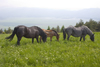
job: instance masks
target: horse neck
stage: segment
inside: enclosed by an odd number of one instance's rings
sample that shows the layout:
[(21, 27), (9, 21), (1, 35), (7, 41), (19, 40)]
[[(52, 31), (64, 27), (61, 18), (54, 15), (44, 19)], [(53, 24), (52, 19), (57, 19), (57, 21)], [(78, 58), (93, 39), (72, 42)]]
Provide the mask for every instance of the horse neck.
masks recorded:
[(56, 38), (59, 42), (59, 34), (54, 30), (53, 30), (55, 34), (53, 35), (57, 37)]
[(39, 35), (43, 37), (46, 37), (46, 33), (43, 31), (46, 29), (42, 29), (38, 27), (36, 27), (39, 31)]
[(56, 36), (56, 38), (59, 42), (59, 36), (57, 32), (54, 32), (54, 36)]
[(87, 30), (87, 34), (90, 36), (93, 34), (91, 30), (88, 28)]
[(54, 36), (58, 36), (58, 34), (55, 30), (51, 30), (54, 32)]

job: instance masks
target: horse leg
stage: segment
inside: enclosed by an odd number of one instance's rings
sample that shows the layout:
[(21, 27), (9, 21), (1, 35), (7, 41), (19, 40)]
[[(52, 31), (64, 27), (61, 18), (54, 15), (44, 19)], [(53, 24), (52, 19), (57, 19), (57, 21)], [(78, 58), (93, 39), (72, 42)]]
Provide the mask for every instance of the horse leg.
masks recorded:
[(38, 38), (37, 36), (36, 39), (39, 44)]
[(85, 41), (85, 36), (83, 36), (83, 41)]
[(80, 40), (81, 42), (82, 37), (81, 35)]
[(40, 43), (42, 38), (40, 35)]
[(34, 38), (32, 38), (32, 44), (34, 42)]
[(68, 35), (67, 40), (69, 40), (70, 36), (71, 35)]
[(17, 39), (17, 44), (20, 45), (20, 41), (22, 37), (17, 37), (18, 41)]
[(50, 41), (52, 41), (52, 37), (50, 37)]
[(57, 41), (59, 41), (58, 37), (56, 36)]

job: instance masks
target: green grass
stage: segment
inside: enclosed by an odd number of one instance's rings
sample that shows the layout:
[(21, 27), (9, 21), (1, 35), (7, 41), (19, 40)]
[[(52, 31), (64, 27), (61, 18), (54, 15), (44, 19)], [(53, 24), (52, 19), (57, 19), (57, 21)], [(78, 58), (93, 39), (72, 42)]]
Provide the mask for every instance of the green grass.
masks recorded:
[(63, 40), (63, 36), (61, 32), (60, 34), (60, 38), (59, 43), (57, 40), (56, 42), (56, 37), (53, 37), (52, 42), (50, 42), (50, 38), (48, 38), (46, 43), (38, 43), (37, 44), (36, 39), (32, 45), (32, 40), (27, 38), (25, 38), (23, 37), (21, 41), (20, 46), (17, 46), (16, 43), (17, 39), (15, 35), (14, 39), (10, 42), (4, 38), (8, 36), (11, 34), (0, 34), (0, 67), (100, 67), (100, 37), (99, 39), (100, 35), (100, 32), (96, 32), (95, 35), (95, 42), (93, 42), (91, 41), (89, 36), (87, 34), (86, 39), (86, 41), (79, 41), (80, 38), (78, 37), (79, 38), (73, 37), (71, 36), (68, 42), (66, 38), (66, 40)]

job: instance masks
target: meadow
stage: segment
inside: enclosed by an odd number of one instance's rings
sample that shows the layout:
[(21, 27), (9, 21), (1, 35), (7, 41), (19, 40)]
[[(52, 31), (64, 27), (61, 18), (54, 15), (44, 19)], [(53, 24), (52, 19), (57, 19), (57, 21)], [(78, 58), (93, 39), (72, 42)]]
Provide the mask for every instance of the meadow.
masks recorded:
[(79, 41), (80, 38), (79, 37), (75, 37), (71, 36), (68, 42), (66, 38), (66, 40), (63, 40), (63, 35), (62, 33), (58, 33), (60, 34), (60, 38), (59, 43), (56, 39), (56, 37), (53, 37), (52, 41), (50, 41), (50, 38), (47, 38), (47, 42), (46, 43), (40, 42), (42, 43), (37, 43), (36, 39), (34, 39), (34, 43), (32, 45), (32, 39), (25, 38), (23, 37), (21, 41), (20, 46), (16, 45), (17, 39), (15, 35), (14, 39), (11, 42), (5, 39), (5, 37), (9, 36), (11, 34), (0, 34), (0, 67), (100, 67), (100, 32), (95, 32), (95, 41), (93, 42), (91, 41), (89, 36), (87, 34), (86, 39), (85, 41)]

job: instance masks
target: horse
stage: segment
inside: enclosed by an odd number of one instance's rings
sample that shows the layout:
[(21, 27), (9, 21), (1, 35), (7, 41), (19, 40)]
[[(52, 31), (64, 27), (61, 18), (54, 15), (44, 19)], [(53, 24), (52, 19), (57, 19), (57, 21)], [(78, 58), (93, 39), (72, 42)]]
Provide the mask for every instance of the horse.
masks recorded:
[(78, 27), (70, 26), (66, 28), (63, 29), (63, 37), (65, 41), (66, 36), (66, 32), (68, 36), (67, 39), (68, 41), (70, 37), (70, 35), (71, 35), (75, 37), (80, 37), (80, 42), (83, 37), (83, 41), (85, 41), (85, 36), (88, 34), (90, 37), (91, 41), (94, 41), (94, 34), (92, 32), (87, 26), (83, 25), (84, 26)]
[[(46, 33), (47, 37), (50, 37), (50, 41), (52, 41), (52, 37), (55, 36), (56, 36), (57, 41), (59, 41), (59, 34), (54, 30), (49, 30), (41, 29)], [(40, 37), (40, 41), (41, 43), (41, 38), (43, 37)]]
[(6, 37), (6, 39), (10, 39), (10, 42), (12, 40), (15, 34), (16, 34), (17, 38), (17, 45), (20, 45), (20, 41), (22, 37), (28, 38), (32, 38), (32, 44), (34, 42), (34, 38), (36, 38), (37, 42), (39, 42), (38, 39), (39, 34), (42, 38), (43, 42), (47, 42), (46, 41), (47, 36), (41, 28), (36, 26), (28, 27), (27, 27), (23, 25), (20, 25), (15, 27), (13, 32), (12, 33), (9, 37)]

